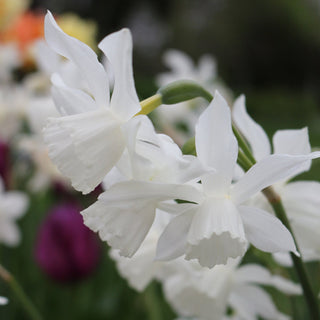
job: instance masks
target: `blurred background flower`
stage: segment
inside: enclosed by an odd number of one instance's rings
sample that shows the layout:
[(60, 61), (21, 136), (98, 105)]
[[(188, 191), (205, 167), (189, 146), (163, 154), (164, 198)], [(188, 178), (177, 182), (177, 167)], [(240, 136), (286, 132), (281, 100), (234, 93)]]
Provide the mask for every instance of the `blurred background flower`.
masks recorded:
[(47, 216), (41, 225), (38, 232), (35, 249), (35, 257), (37, 262), (40, 267), (48, 276), (57, 281), (64, 282), (72, 282), (81, 280), (90, 275), (96, 269), (101, 256), (101, 244), (96, 235), (83, 224), (82, 216), (80, 214), (80, 209), (77, 205), (70, 203), (65, 203), (57, 206), (51, 209)]

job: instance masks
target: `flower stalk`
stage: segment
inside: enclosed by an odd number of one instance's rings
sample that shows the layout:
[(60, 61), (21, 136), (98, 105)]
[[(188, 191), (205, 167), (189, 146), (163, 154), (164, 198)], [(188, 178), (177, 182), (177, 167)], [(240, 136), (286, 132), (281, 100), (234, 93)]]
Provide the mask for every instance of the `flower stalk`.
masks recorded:
[(42, 317), (34, 305), (28, 297), (20, 285), (11, 273), (0, 264), (0, 278), (2, 278), (4, 282), (6, 282), (16, 296), (27, 313), (32, 320), (40, 320), (44, 319)]

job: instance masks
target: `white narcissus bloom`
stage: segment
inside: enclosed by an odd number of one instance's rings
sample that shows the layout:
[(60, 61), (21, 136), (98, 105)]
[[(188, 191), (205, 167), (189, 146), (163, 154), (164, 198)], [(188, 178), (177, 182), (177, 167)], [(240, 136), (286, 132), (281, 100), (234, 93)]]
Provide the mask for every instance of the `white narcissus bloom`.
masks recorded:
[(23, 215), (26, 211), (28, 204), (28, 199), (26, 195), (21, 192), (15, 191), (5, 191), (3, 184), (0, 178), (0, 243), (3, 243), (9, 246), (15, 246), (19, 244), (20, 240), (20, 232), (18, 228), (14, 222)]
[[(255, 264), (249, 264), (238, 267), (238, 261), (230, 261), (225, 265), (220, 265), (210, 269), (204, 269), (194, 262), (188, 262), (182, 259), (178, 259), (168, 264), (171, 270), (166, 277), (163, 278), (163, 282), (165, 297), (179, 315), (187, 317), (195, 317), (196, 319), (209, 320), (235, 319), (240, 320), (257, 320), (259, 316), (265, 319), (272, 320), (289, 319), (289, 317), (279, 312), (271, 299), (270, 295), (258, 286), (265, 285), (273, 287), (288, 295), (294, 295), (301, 294), (301, 288), (296, 284), (280, 276), (272, 275), (267, 269)], [(224, 316), (228, 305), (234, 314), (230, 317)]]
[[(156, 79), (156, 83), (160, 87), (167, 85), (178, 80), (191, 80), (198, 83), (210, 92), (214, 92), (217, 88), (225, 96), (230, 96), (230, 90), (222, 85), (224, 84), (219, 82), (216, 67), (216, 60), (209, 54), (201, 56), (197, 65), (192, 60), (187, 54), (181, 51), (173, 49), (165, 51), (163, 58), (165, 64), (170, 70), (166, 72), (159, 74)], [(205, 108), (207, 104), (203, 99), (192, 99), (192, 100), (169, 106), (160, 106), (155, 111), (159, 118), (160, 124), (166, 131), (168, 124), (180, 126), (182, 124), (188, 128), (188, 133), (180, 131), (176, 137), (183, 141), (187, 138), (194, 135), (194, 126), (200, 114)]]
[(175, 143), (167, 135), (156, 134), (150, 121), (146, 117), (140, 121), (137, 119), (132, 121), (131, 138), (127, 148), (116, 167), (105, 178), (106, 191), (99, 196), (98, 201), (82, 212), (85, 224), (94, 231), (99, 233), (101, 239), (108, 242), (114, 249), (118, 249), (121, 255), (130, 257), (137, 251), (148, 232), (154, 220), (156, 209), (161, 201), (176, 199), (186, 199), (197, 202), (198, 198), (194, 198), (194, 187), (184, 184), (199, 177), (205, 170), (195, 156), (183, 156), (181, 151)]
[(186, 254), (186, 259), (198, 259), (202, 266), (212, 267), (217, 264), (225, 264), (230, 257), (234, 258), (244, 256), (248, 241), (259, 249), (267, 252), (296, 251), (291, 234), (279, 220), (271, 214), (258, 208), (242, 205), (249, 199), (263, 189), (290, 176), (312, 159), (320, 156), (319, 152), (299, 156), (281, 155), (272, 155), (264, 158), (255, 165), (236, 183), (231, 183), (238, 155), (238, 145), (232, 131), (230, 110), (225, 100), (217, 92), (215, 98), (200, 117), (196, 127), (195, 143), (198, 157), (205, 166), (214, 168), (216, 171), (201, 176), (201, 190), (194, 190), (194, 199), (198, 193), (199, 201), (195, 204), (190, 204), (189, 208), (171, 221), (159, 239), (157, 257), (161, 260), (168, 260)]
[[(320, 239), (319, 235), (320, 221), (320, 211), (319, 213), (320, 201), (319, 197), (320, 191), (320, 183), (315, 181), (297, 181), (288, 183), (289, 179), (309, 169), (311, 165), (311, 161), (307, 161), (299, 167), (289, 176), (284, 180), (279, 182), (274, 185), (275, 190), (281, 197), (285, 209), (298, 242), (302, 255), (305, 260), (312, 260), (320, 258)], [(253, 120), (246, 111), (244, 96), (240, 96), (236, 101), (233, 108), (233, 118), (237, 126), (249, 143), (256, 161), (260, 161), (271, 154), (271, 146), (268, 138), (262, 127)], [(273, 153), (278, 154), (303, 155), (310, 154), (311, 150), (307, 128), (295, 130), (278, 130), (273, 137)], [(272, 212), (272, 209), (263, 197), (257, 197), (253, 200), (256, 206), (260, 206)], [(284, 263), (292, 260), (288, 256), (287, 260), (284, 254), (275, 254), (279, 258), (284, 257), (285, 259), (278, 260)]]
[(130, 131), (130, 120), (141, 109), (134, 85), (132, 70), (132, 41), (129, 29), (123, 29), (106, 37), (100, 42), (99, 47), (106, 55), (113, 69), (115, 81), (112, 97), (109, 104), (109, 88), (108, 77), (102, 64), (98, 62), (96, 54), (87, 46), (78, 40), (66, 35), (58, 26), (49, 12), (45, 19), (45, 37), (48, 44), (54, 51), (70, 60), (79, 71), (86, 86), (86, 91), (73, 87), (65, 83), (62, 77), (56, 74), (52, 77), (53, 84), (52, 93), (56, 105), (63, 117), (50, 119), (44, 131), (45, 139), (48, 146), (50, 157), (64, 175), (70, 178), (74, 188), (85, 193), (92, 191), (112, 168), (120, 158), (126, 147), (128, 131)]

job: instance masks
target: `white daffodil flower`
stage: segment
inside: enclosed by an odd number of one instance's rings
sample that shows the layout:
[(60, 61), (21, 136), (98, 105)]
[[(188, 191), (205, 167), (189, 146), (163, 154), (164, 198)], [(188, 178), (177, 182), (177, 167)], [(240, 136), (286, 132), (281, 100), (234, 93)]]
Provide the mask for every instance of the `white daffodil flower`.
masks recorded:
[[(191, 261), (189, 262), (182, 259), (178, 259), (169, 263), (171, 271), (163, 280), (164, 293), (167, 300), (173, 308), (180, 316), (189, 317), (195, 317), (196, 319), (209, 320), (235, 319), (242, 320), (257, 320), (259, 316), (269, 320), (289, 319), (290, 318), (278, 311), (269, 294), (258, 286), (263, 285), (271, 286), (288, 295), (294, 295), (301, 294), (301, 288), (296, 284), (280, 276), (272, 275), (267, 269), (255, 264), (249, 264), (238, 267), (239, 260), (234, 261), (230, 261), (225, 265), (220, 265), (210, 269), (203, 269), (196, 263)], [(225, 314), (228, 305), (232, 309), (233, 315), (229, 319)]]
[(23, 215), (26, 211), (28, 204), (28, 200), (26, 195), (21, 192), (15, 191), (5, 191), (3, 184), (0, 178), (0, 243), (3, 243), (9, 246), (15, 246), (19, 244), (21, 238), (19, 229), (15, 223), (15, 221)]
[[(304, 259), (309, 260), (320, 259), (320, 240), (319, 236), (320, 220), (320, 214), (319, 210), (320, 204), (319, 196), (320, 188), (320, 183), (313, 181), (298, 181), (288, 183), (289, 179), (309, 169), (311, 165), (311, 160), (303, 163), (284, 180), (279, 182), (274, 185), (275, 191), (281, 196), (284, 207), (289, 218)], [(249, 143), (251, 147), (253, 154), (257, 161), (260, 161), (271, 154), (271, 146), (268, 138), (262, 127), (253, 120), (246, 111), (244, 96), (240, 96), (236, 101), (233, 108), (233, 118), (235, 123)], [(273, 137), (273, 150), (274, 154), (306, 155), (310, 154), (311, 150), (307, 128), (295, 130), (280, 130), (275, 133)], [(259, 206), (271, 212), (273, 210), (263, 197), (257, 197), (253, 200), (256, 206)], [(291, 259), (283, 253), (275, 255), (282, 264), (288, 264)]]
[(106, 191), (99, 196), (98, 201), (82, 212), (85, 224), (94, 231), (99, 233), (101, 239), (108, 242), (114, 249), (118, 249), (121, 255), (130, 257), (137, 251), (148, 232), (154, 220), (156, 209), (162, 201), (176, 199), (187, 199), (194, 202), (200, 199), (194, 197), (194, 187), (185, 183), (197, 179), (205, 170), (196, 157), (190, 156), (183, 156), (181, 151), (175, 143), (166, 135), (156, 134), (150, 121), (146, 118), (140, 121), (132, 120), (136, 126), (132, 125), (131, 138), (128, 148), (115, 168), (105, 178)]
[(272, 155), (264, 158), (255, 165), (236, 183), (231, 183), (238, 155), (238, 145), (232, 131), (230, 110), (226, 102), (218, 92), (215, 97), (207, 109), (202, 113), (196, 126), (195, 142), (198, 157), (205, 166), (215, 168), (215, 171), (201, 176), (201, 191), (195, 188), (194, 195), (201, 199), (197, 204), (192, 204), (179, 215), (170, 222), (159, 240), (157, 258), (161, 260), (173, 259), (186, 253), (186, 259), (198, 259), (202, 266), (212, 267), (217, 264), (225, 264), (229, 258), (242, 257), (246, 251), (248, 241), (261, 250), (268, 252), (290, 251), (297, 252), (291, 234), (280, 221), (271, 214), (258, 208), (242, 205), (249, 199), (263, 189), (290, 176), (312, 159), (320, 156), (319, 152), (299, 156), (281, 155)]
[(85, 85), (85, 90), (70, 86), (57, 73), (52, 76), (53, 85), (52, 92), (53, 98), (58, 109), (63, 116), (59, 118), (49, 118), (48, 123), (44, 131), (45, 140), (49, 150), (49, 155), (60, 171), (70, 179), (74, 188), (87, 194), (96, 187), (113, 167), (120, 158), (126, 147), (127, 133), (130, 129), (130, 119), (141, 109), (134, 85), (132, 67), (132, 41), (129, 29), (123, 29), (106, 37), (100, 42), (99, 47), (107, 57), (112, 67), (115, 81), (112, 97), (109, 103), (109, 86), (107, 74), (102, 64), (98, 61), (95, 53), (87, 46), (78, 40), (67, 35), (59, 28), (51, 14), (47, 13), (45, 20), (45, 37), (48, 44), (55, 52), (70, 60), (79, 71), (82, 81)]

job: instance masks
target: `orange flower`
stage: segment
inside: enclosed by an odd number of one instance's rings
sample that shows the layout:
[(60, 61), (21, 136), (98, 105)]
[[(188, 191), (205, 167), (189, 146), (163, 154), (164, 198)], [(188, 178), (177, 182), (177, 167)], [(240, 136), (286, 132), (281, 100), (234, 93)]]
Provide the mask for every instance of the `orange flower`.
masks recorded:
[(44, 18), (43, 14), (36, 13), (28, 11), (19, 16), (15, 20), (0, 36), (0, 40), (4, 42), (15, 42), (19, 45), (20, 50), (24, 52), (27, 48), (29, 46), (36, 40), (43, 37), (44, 32), (43, 29), (43, 24)]

